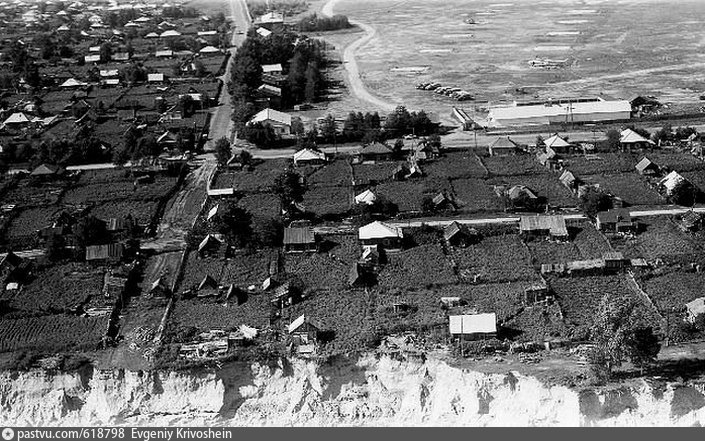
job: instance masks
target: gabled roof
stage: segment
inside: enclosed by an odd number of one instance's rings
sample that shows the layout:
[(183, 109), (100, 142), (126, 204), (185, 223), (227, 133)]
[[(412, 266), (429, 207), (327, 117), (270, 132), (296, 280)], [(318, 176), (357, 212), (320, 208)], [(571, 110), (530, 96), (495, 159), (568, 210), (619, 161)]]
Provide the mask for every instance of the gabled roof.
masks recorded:
[(360, 228), (358, 232), (360, 240), (394, 238), (403, 238), (403, 232), (401, 228), (391, 226), (385, 223), (379, 221), (375, 221)]
[(283, 23), (284, 19), (283, 14), (276, 12), (272, 11), (260, 16), (255, 19), (255, 23)]
[(520, 216), (520, 231), (543, 231), (548, 230), (551, 235), (561, 237), (568, 236), (568, 233), (564, 217), (559, 215), (538, 215), (534, 216)]
[(31, 121), (24, 113), (20, 112), (16, 112), (9, 116), (4, 122), (4, 124), (23, 124), (30, 123)]
[(516, 185), (507, 190), (507, 196), (511, 199), (516, 199), (523, 194), (527, 195), (530, 199), (537, 199), (537, 194), (527, 187), (523, 185)]
[(500, 136), (488, 146), (492, 149), (516, 149), (518, 148), (517, 144), (513, 141), (507, 136)]
[(79, 81), (74, 78), (69, 78), (60, 85), (58, 86), (61, 87), (80, 87), (85, 86), (88, 84), (83, 82)]
[(643, 172), (649, 168), (658, 168), (658, 166), (654, 163), (647, 157), (644, 157), (639, 161), (635, 167), (638, 172)]
[(313, 161), (320, 160), (325, 161), (326, 157), (325, 153), (306, 148), (294, 153), (293, 158), (295, 164), (302, 161)]
[(291, 125), (292, 118), (289, 114), (282, 112), (270, 108), (266, 108), (259, 112), (251, 118), (249, 122), (250, 124), (258, 122), (272, 121), (289, 126)]
[(207, 215), (207, 220), (209, 221), (215, 217), (218, 213), (219, 209), (219, 205), (217, 203), (216, 205), (212, 207), (209, 211)]
[(626, 144), (637, 143), (645, 143), (654, 144), (654, 142), (650, 140), (645, 138), (637, 133), (631, 129), (628, 128), (623, 130), (620, 134), (620, 143)]
[(306, 314), (302, 314), (288, 326), (288, 330), (289, 334), (293, 333), (294, 332), (298, 329), (305, 324), (309, 324), (307, 325), (314, 327), (312, 328), (320, 329), (320, 328), (312, 323), (305, 315)]
[(544, 141), (544, 143), (546, 147), (557, 148), (561, 148), (570, 147), (570, 144), (556, 133)]
[(375, 142), (365, 146), (360, 150), (360, 154), (367, 155), (388, 155), (392, 153), (392, 149), (386, 145), (381, 143)]
[(705, 297), (700, 297), (690, 302), (685, 305), (690, 314), (694, 316), (705, 313)]
[(214, 235), (210, 234), (209, 234), (199, 243), (198, 250), (200, 252), (201, 252), (205, 249), (210, 246), (220, 246), (223, 244), (223, 240), (222, 240)]
[(175, 30), (168, 30), (161, 33), (160, 36), (162, 38), (174, 37), (181, 36), (181, 33)]
[(630, 224), (632, 223), (630, 210), (621, 208), (623, 209), (612, 209), (605, 211), (597, 213), (596, 217), (600, 223), (609, 223)]
[(369, 189), (361, 193), (356, 196), (355, 197), (355, 203), (357, 204), (361, 204), (363, 203), (368, 205), (372, 205), (377, 199), (376, 195)]
[(59, 166), (51, 164), (42, 164), (37, 167), (31, 172), (31, 176), (43, 176), (54, 175), (58, 173), (61, 169)]
[(673, 191), (677, 186), (683, 182), (688, 182), (685, 178), (675, 171), (672, 171), (665, 177), (659, 181), (659, 184), (665, 187), (669, 193)]
[(573, 173), (568, 170), (565, 170), (558, 179), (565, 185), (571, 185), (576, 182), (577, 179)]
[(462, 228), (458, 222), (455, 221), (445, 227), (443, 232), (444, 238), (445, 240), (449, 240), (457, 234), (461, 232), (462, 232)]
[(315, 235), (313, 229), (310, 227), (297, 227), (295, 228), (284, 228), (284, 235), (283, 242), (285, 245), (298, 244), (308, 244), (315, 243)]
[(217, 53), (221, 52), (220, 49), (217, 48), (213, 46), (206, 46), (199, 50), (200, 53)]
[(218, 284), (215, 279), (210, 276), (211, 275), (206, 275), (201, 281), (198, 287), (198, 291), (209, 288), (214, 289), (218, 289)]
[(497, 321), (495, 313), (484, 313), (486, 314), (458, 315), (450, 316), (450, 333), (463, 335), (467, 334), (484, 333), (496, 333), (497, 331), (496, 321)]
[(159, 38), (159, 34), (158, 34), (155, 32), (151, 32), (147, 34), (146, 34), (144, 38)]

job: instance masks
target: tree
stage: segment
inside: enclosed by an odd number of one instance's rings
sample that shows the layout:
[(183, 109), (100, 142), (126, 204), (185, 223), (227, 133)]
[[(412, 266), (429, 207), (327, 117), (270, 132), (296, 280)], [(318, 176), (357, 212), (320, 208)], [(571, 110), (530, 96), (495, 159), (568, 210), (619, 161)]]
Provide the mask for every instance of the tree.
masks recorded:
[(267, 147), (276, 141), (277, 137), (271, 125), (267, 123), (256, 122), (254, 123), (245, 125), (242, 131), (243, 137), (252, 143), (260, 147)]
[(435, 212), (436, 207), (433, 201), (433, 197), (428, 195), (424, 196), (421, 202), (421, 208), (422, 212), (427, 213), (431, 213)]
[(47, 240), (45, 247), (45, 255), (48, 260), (54, 262), (61, 260), (64, 256), (65, 248), (65, 241), (63, 235), (55, 234), (51, 234)]
[(590, 333), (594, 346), (588, 355), (591, 369), (597, 381), (603, 383), (609, 380), (615, 367), (621, 366), (622, 362), (628, 358), (637, 366), (642, 367), (655, 360), (660, 348), (658, 341), (654, 335), (652, 329), (639, 326), (633, 313), (637, 305), (635, 301), (622, 298), (612, 298), (606, 294), (601, 301)]
[(672, 203), (683, 206), (693, 206), (697, 199), (697, 189), (691, 184), (687, 181), (681, 181), (673, 188), (669, 197)]
[(543, 135), (537, 135), (535, 142), (536, 147), (538, 148), (543, 147), (545, 146), (544, 139), (542, 136)]
[(611, 198), (604, 193), (591, 187), (589, 187), (580, 198), (580, 205), (584, 213), (591, 217), (595, 217), (598, 212), (605, 211), (611, 208), (612, 204)]
[(272, 190), (280, 199), (283, 206), (287, 206), (292, 202), (300, 202), (303, 198), (305, 191), (301, 176), (292, 170), (286, 170), (275, 179)]
[(305, 73), (305, 77), (306, 81), (304, 94), (306, 102), (314, 102), (318, 91), (320, 79), (320, 73), (317, 64), (314, 62), (310, 62), (307, 66)]
[(320, 127), (320, 134), (324, 141), (325, 142), (330, 142), (334, 140), (337, 132), (336, 124), (335, 119), (331, 114), (328, 114), (326, 118), (321, 122)]
[(214, 220), (214, 225), (217, 231), (224, 235), (230, 244), (238, 248), (242, 248), (251, 242), (253, 233), (252, 226), (252, 215), (243, 208), (238, 206), (232, 202), (228, 202), (223, 206)]
[(110, 43), (108, 42), (104, 42), (100, 47), (99, 56), (100, 54), (100, 61), (104, 63), (110, 61), (112, 54), (112, 48)]
[(653, 135), (653, 140), (658, 146), (663, 145), (671, 142), (674, 138), (672, 127), (670, 123), (665, 123), (662, 128), (656, 131)]
[(250, 165), (252, 162), (252, 154), (247, 150), (244, 149), (240, 152), (239, 157), (240, 161), (243, 166)]
[(283, 233), (284, 227), (281, 221), (277, 218), (271, 218), (258, 226), (259, 238), (260, 243), (264, 246), (271, 247), (276, 247), (281, 246), (283, 238)]
[(440, 151), (442, 147), (442, 143), (440, 135), (439, 135), (435, 133), (428, 137), (428, 140), (429, 146)]
[(621, 142), (620, 144), (621, 137), (620, 132), (614, 129), (609, 129), (606, 134), (606, 139), (604, 143), (604, 149), (608, 151), (619, 151)]
[(216, 141), (215, 146), (216, 156), (219, 166), (224, 167), (227, 163), (231, 156), (231, 146), (229, 142), (225, 137), (222, 137)]
[(644, 327), (640, 326), (630, 330), (627, 337), (627, 352), (630, 359), (634, 365), (642, 370), (654, 362), (660, 350), (660, 344), (658, 338), (654, 333), (652, 327)]
[(395, 142), (393, 146), (393, 153), (396, 158), (401, 158), (403, 157), (403, 153), (404, 143), (403, 139), (399, 138)]
[(73, 231), (76, 241), (79, 246), (84, 248), (89, 245), (106, 243), (109, 238), (105, 222), (91, 215), (90, 215), (79, 220), (73, 227)]

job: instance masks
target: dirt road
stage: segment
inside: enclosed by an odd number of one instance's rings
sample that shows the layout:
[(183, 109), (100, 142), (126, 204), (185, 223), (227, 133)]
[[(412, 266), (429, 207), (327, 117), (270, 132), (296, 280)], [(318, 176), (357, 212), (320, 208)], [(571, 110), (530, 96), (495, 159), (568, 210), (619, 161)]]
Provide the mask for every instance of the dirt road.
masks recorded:
[[(374, 38), (376, 34), (376, 29), (366, 24), (350, 19), (350, 23), (359, 27), (364, 30), (365, 34), (359, 39), (349, 45), (344, 49), (343, 58), (343, 63), (347, 72), (346, 81), (349, 90), (352, 95), (361, 100), (369, 103), (377, 107), (381, 110), (388, 112), (394, 110), (397, 104), (387, 101), (372, 94), (367, 90), (362, 80), (355, 55), (355, 52)], [(322, 8), (321, 13), (329, 17), (334, 15), (333, 10), (338, 0), (330, 0)]]
[[(224, 74), (219, 78), (223, 83), (223, 87), (219, 99), (219, 104), (211, 114), (211, 121), (208, 140), (205, 144), (204, 151), (213, 151), (215, 143), (218, 139), (224, 137), (232, 142), (232, 135), (233, 123), (231, 117), (232, 111), (231, 102), (231, 98), (227, 90), (227, 83), (230, 77), (230, 72), (231, 64), (229, 60)], [(246, 33), (251, 23), (249, 14), (244, 0), (228, 0), (230, 17), (234, 26), (234, 31), (232, 35), (230, 52), (233, 57), (237, 48), (246, 37)]]

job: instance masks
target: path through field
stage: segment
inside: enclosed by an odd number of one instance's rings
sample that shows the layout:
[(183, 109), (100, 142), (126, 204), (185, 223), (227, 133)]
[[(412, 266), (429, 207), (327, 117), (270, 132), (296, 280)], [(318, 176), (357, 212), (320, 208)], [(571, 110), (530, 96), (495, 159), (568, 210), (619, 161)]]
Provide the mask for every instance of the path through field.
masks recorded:
[[(365, 34), (359, 39), (349, 45), (344, 49), (343, 58), (343, 63), (347, 72), (347, 82), (351, 94), (357, 98), (378, 107), (384, 111), (390, 111), (394, 110), (397, 104), (385, 100), (370, 93), (365, 86), (360, 75), (359, 68), (355, 56), (355, 52), (374, 38), (376, 34), (376, 29), (366, 24), (350, 19), (350, 23), (358, 26), (365, 31)], [(338, 0), (329, 0), (323, 7), (321, 11), (323, 15), (330, 17), (334, 15), (333, 9)]]

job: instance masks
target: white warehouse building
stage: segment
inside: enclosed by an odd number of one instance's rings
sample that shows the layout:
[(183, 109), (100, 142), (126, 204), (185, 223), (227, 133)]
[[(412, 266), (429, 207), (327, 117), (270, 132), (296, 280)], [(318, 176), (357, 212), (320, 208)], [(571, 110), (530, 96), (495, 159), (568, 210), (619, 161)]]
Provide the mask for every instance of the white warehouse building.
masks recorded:
[(590, 100), (548, 102), (543, 104), (522, 104), (516, 103), (511, 106), (497, 107), (490, 109), (488, 117), (488, 127), (499, 127), (529, 125), (541, 125), (580, 122), (588, 122), (626, 120), (630, 119), (632, 110), (630, 102), (625, 100), (613, 100), (609, 101), (598, 99)]

